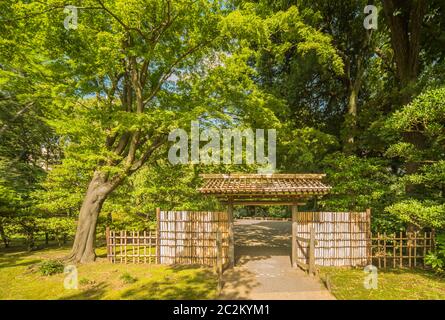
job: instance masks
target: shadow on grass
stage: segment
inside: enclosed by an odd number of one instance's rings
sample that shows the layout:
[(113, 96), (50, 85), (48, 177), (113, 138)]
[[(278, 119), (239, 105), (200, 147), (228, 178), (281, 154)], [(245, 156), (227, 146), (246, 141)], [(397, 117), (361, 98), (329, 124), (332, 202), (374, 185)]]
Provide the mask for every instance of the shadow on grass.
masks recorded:
[[(144, 283), (136, 287), (131, 288), (122, 292), (120, 298), (124, 299), (147, 300), (191, 300), (215, 298), (216, 280), (214, 273), (211, 270), (201, 269), (193, 274), (187, 273), (188, 270), (192, 271), (198, 267), (191, 265), (190, 266), (180, 265), (168, 267), (166, 271), (171, 271), (172, 273), (166, 275), (161, 279), (152, 282)], [(181, 272), (186, 272), (182, 275)]]
[(87, 289), (80, 290), (75, 293), (71, 295), (66, 295), (58, 299), (59, 300), (99, 300), (104, 297), (108, 289), (108, 286), (103, 282), (100, 283), (95, 285), (94, 286)]
[(25, 251), (26, 252), (18, 252), (1, 254), (0, 257), (0, 269), (24, 266), (28, 266), (36, 264), (40, 262), (42, 260), (37, 258), (33, 257), (33, 253)]
[[(417, 269), (411, 268), (389, 268), (387, 269), (379, 269), (379, 273), (384, 274), (400, 275), (417, 276), (425, 278), (431, 280), (440, 282), (445, 284), (445, 276), (434, 273), (431, 269), (425, 268), (415, 268)], [(445, 286), (444, 289), (445, 291)]]
[[(39, 246), (39, 248), (29, 251), (25, 245), (21, 244), (14, 245), (7, 248), (0, 248), (0, 269), (4, 268), (33, 265), (47, 259), (51, 259), (51, 257), (45, 257), (45, 254), (50, 253), (54, 254), (55, 253), (61, 255), (52, 258), (57, 259), (63, 259), (68, 253), (72, 246), (72, 242), (68, 242), (65, 244), (60, 246), (55, 241), (43, 247)], [(106, 248), (107, 247), (101, 246), (96, 247), (97, 258), (107, 258)]]
[(94, 300), (105, 299), (142, 300), (190, 300), (215, 298), (216, 280), (214, 275), (211, 270), (202, 269), (196, 270), (196, 266), (172, 266), (166, 268), (161, 277), (150, 277), (138, 279), (135, 283), (129, 284), (123, 284), (121, 289), (116, 292), (112, 292), (113, 288), (110, 283), (102, 282), (86, 288), (81, 288), (72, 294), (60, 297), (59, 300)]
[(55, 250), (63, 250), (68, 249), (69, 245), (62, 246), (60, 247), (56, 244), (50, 244), (44, 248), (36, 249), (31, 251), (27, 250), (26, 246), (21, 245), (19, 246), (13, 246), (6, 248), (2, 248), (0, 251), (0, 269), (4, 268), (8, 268), (33, 265), (39, 263), (46, 258), (42, 256), (49, 252), (53, 252)]

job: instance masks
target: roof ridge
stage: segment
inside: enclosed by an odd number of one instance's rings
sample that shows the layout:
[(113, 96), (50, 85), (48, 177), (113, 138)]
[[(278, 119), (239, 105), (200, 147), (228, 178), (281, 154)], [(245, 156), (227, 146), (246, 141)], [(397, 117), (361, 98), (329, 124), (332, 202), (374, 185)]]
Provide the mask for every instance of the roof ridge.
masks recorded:
[(229, 173), (225, 174), (200, 174), (199, 176), (204, 179), (227, 179), (231, 178), (238, 179), (319, 179), (326, 177), (326, 174), (319, 174), (315, 173), (311, 174), (310, 173), (300, 174), (276, 173), (271, 174), (237, 173)]

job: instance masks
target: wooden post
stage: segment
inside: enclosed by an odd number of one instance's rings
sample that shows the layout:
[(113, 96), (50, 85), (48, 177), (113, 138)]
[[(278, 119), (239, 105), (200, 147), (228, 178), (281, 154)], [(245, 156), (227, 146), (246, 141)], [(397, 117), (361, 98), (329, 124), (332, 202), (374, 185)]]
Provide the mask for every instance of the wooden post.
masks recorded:
[(232, 200), (229, 200), (227, 211), (228, 217), (228, 223), (229, 243), (229, 267), (233, 268), (235, 264), (234, 245), (234, 231), (233, 206)]
[(156, 213), (157, 225), (155, 234), (156, 236), (156, 263), (159, 264), (161, 263), (160, 236), (160, 208), (156, 208)]
[(367, 246), (366, 250), (367, 250), (366, 256), (368, 257), (367, 259), (367, 263), (368, 265), (372, 264), (372, 242), (371, 223), (371, 209), (369, 208), (367, 209), (366, 210), (366, 221), (367, 225), (366, 227), (367, 239), (366, 244), (367, 242)]
[(297, 267), (297, 243), (296, 245), (297, 238), (296, 240), (297, 234), (297, 222), (298, 206), (294, 204), (294, 205), (291, 206), (292, 216), (292, 251), (291, 262), (293, 267)]
[(178, 257), (178, 251), (177, 230), (177, 222), (178, 218), (177, 213), (179, 212), (175, 211), (174, 214), (174, 220), (173, 224), (174, 228), (174, 254), (173, 263), (176, 264), (177, 264), (179, 260)]
[(218, 294), (220, 294), (222, 289), (222, 274), (223, 270), (222, 263), (222, 236), (219, 225), (218, 228), (216, 236), (216, 264), (216, 270), (218, 278), (218, 283), (217, 288)]
[(124, 256), (125, 264), (127, 264), (127, 232), (128, 231), (124, 230)]
[(110, 237), (110, 230), (109, 226), (106, 226), (106, 232), (105, 230), (106, 239), (107, 253), (107, 257), (110, 262), (111, 262), (111, 255), (110, 248), (111, 250)]
[(399, 261), (399, 266), (402, 267), (403, 267), (403, 234), (401, 231), (399, 235), (400, 237), (400, 244)]
[(384, 259), (383, 263), (385, 270), (387, 267), (387, 257), (386, 259), (387, 253), (387, 236), (386, 232), (384, 232), (384, 236), (383, 249)]
[(315, 231), (314, 227), (311, 227), (310, 232), (309, 254), (309, 265), (308, 270), (310, 275), (315, 275), (316, 271), (315, 264)]

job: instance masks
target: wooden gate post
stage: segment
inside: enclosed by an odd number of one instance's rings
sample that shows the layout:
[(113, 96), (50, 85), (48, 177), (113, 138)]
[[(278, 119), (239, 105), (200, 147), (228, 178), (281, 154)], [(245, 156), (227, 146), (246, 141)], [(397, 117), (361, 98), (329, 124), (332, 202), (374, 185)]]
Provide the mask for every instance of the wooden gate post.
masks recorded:
[(157, 218), (156, 225), (156, 233), (155, 231), (156, 239), (156, 263), (159, 264), (161, 263), (161, 253), (160, 232), (160, 212), (161, 212), (160, 208), (156, 208), (156, 220)]
[(228, 217), (228, 223), (229, 243), (229, 249), (228, 247), (229, 255), (229, 267), (233, 268), (235, 264), (234, 245), (234, 241), (233, 218), (233, 204), (232, 200), (229, 200), (228, 205), (227, 211)]
[(221, 293), (222, 287), (222, 275), (223, 271), (222, 260), (223, 259), (222, 254), (223, 254), (222, 249), (222, 236), (221, 231), (219, 225), (217, 230), (216, 237), (216, 248), (216, 271), (218, 279), (217, 290), (219, 295)]
[(297, 267), (297, 242), (296, 244), (297, 238), (297, 221), (298, 207), (295, 203), (291, 206), (292, 212), (292, 253), (291, 262), (293, 267)]
[(111, 262), (112, 258), (111, 257), (111, 251), (110, 234), (110, 230), (109, 226), (106, 226), (106, 232), (105, 230), (106, 239), (107, 255), (108, 260)]
[(308, 271), (310, 275), (315, 275), (316, 271), (315, 264), (315, 243), (316, 245), (315, 236), (315, 231), (314, 227), (311, 227), (310, 232), (309, 252), (309, 256)]
[[(372, 242), (371, 223), (371, 209), (369, 208), (367, 209), (366, 210), (366, 249), (367, 265), (373, 264), (372, 263)], [(386, 256), (386, 251), (385, 254)]]

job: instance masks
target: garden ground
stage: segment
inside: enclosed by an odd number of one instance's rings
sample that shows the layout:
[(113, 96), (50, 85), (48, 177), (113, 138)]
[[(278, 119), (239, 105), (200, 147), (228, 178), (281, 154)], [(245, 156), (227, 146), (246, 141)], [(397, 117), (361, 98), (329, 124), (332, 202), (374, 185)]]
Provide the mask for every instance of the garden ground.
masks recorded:
[(78, 290), (68, 290), (64, 288), (65, 273), (48, 276), (43, 276), (39, 271), (38, 265), (44, 260), (61, 258), (69, 252), (69, 247), (59, 248), (53, 248), (29, 252), (22, 250), (0, 249), (0, 299), (214, 299), (216, 294), (216, 280), (211, 269), (196, 267), (175, 267), (151, 265), (134, 265), (110, 264), (104, 257), (105, 249), (100, 247), (98, 251), (99, 257), (97, 262), (78, 266), (78, 273), (79, 285)]
[(364, 285), (364, 281), (366, 274), (362, 268), (342, 268), (326, 267), (321, 269), (321, 277), (325, 282), (327, 277), (330, 283), (331, 291), (336, 298), (340, 300), (437, 300), (445, 300), (445, 278), (438, 276), (430, 271), (418, 269), (400, 269), (378, 270), (377, 289), (365, 289)]
[[(42, 276), (37, 266), (46, 259), (54, 259), (62, 257), (68, 253), (69, 246), (59, 248), (52, 246), (45, 249), (29, 252), (22, 247), (15, 247), (7, 249), (0, 249), (0, 299), (216, 299), (216, 279), (211, 269), (207, 268), (178, 266), (132, 265), (109, 264), (104, 257), (106, 250), (102, 247), (98, 249), (99, 260), (93, 264), (79, 265), (78, 270), (79, 290), (64, 290), (64, 274), (58, 274), (51, 276)], [(425, 270), (379, 270), (378, 277), (378, 289), (366, 290), (363, 285), (365, 274), (362, 269), (321, 268), (321, 279), (329, 278), (332, 294), (338, 299), (445, 299), (445, 279)]]

